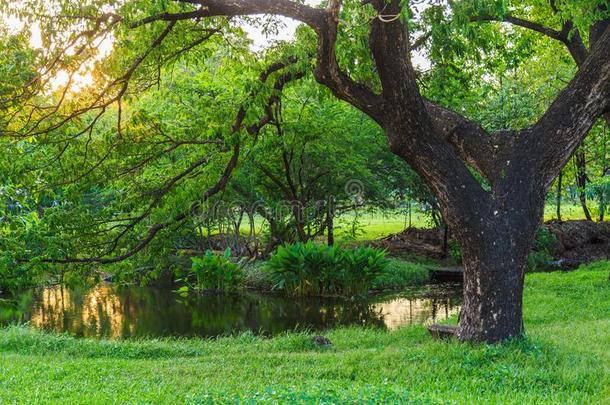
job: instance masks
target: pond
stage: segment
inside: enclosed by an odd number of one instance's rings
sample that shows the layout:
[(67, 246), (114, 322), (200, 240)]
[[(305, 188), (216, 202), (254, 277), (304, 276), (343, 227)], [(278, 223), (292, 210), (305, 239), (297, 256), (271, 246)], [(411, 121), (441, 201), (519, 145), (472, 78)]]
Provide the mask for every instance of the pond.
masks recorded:
[(423, 285), (397, 294), (375, 296), (363, 301), (314, 298), (298, 299), (281, 297), (277, 295), (246, 292), (228, 295), (198, 295), (185, 298), (169, 289), (101, 284), (89, 289), (69, 289), (58, 286), (29, 291), (12, 300), (0, 300), (0, 325), (26, 323), (41, 329), (59, 332), (65, 332), (78, 337), (101, 337), (118, 338), (175, 336), (188, 337), (210, 337), (234, 334), (248, 331), (258, 334), (272, 335), (286, 331), (305, 330), (318, 331), (342, 325), (362, 325), (393, 330), (404, 325), (432, 323), (458, 313), (461, 297), (461, 285), (452, 283)]

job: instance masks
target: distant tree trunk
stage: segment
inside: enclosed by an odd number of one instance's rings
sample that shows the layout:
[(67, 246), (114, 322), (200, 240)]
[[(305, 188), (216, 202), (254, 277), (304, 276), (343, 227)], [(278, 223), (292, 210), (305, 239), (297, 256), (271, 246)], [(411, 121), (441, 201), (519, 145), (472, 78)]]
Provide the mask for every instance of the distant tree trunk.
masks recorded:
[(577, 186), (579, 194), (579, 197), (583, 211), (585, 216), (588, 221), (592, 221), (592, 218), (587, 206), (586, 195), (587, 174), (586, 173), (586, 157), (583, 145), (577, 151), (575, 157), (577, 173)]
[(328, 246), (334, 245), (334, 214), (335, 216), (334, 209), (334, 201), (333, 197), (329, 197), (328, 200), (327, 223), (327, 242)]
[(563, 171), (561, 171), (558, 177), (557, 183), (556, 198), (556, 212), (557, 220), (561, 222), (562, 221), (561, 212), (562, 193), (562, 189)]
[(280, 234), (279, 226), (277, 220), (270, 216), (268, 216), (267, 219), (269, 223), (270, 233), (270, 238), (269, 242), (265, 248), (265, 253), (264, 251), (263, 256), (267, 256), (278, 246), (285, 242), (282, 238)]
[(255, 212), (251, 209), (246, 209), (246, 213), (248, 217), (249, 228), (248, 243), (247, 249), (251, 257), (256, 257), (258, 253), (258, 242), (256, 233), (255, 218)]
[(199, 248), (202, 253), (206, 251), (205, 245), (204, 241), (205, 241), (204, 231), (201, 223), (200, 222), (197, 226), (199, 234), (199, 236), (197, 239), (197, 243), (199, 246)]
[(300, 201), (293, 201), (293, 215), (295, 222), (295, 226), (297, 233), (298, 238), (300, 242), (307, 242), (309, 239), (308, 234), (306, 230), (306, 224), (304, 218), (303, 206)]

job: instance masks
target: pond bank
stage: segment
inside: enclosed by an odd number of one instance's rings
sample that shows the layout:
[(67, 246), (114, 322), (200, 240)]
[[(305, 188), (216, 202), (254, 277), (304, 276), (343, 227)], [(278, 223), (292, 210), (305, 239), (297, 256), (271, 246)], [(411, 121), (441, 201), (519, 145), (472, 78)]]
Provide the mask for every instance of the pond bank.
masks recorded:
[(354, 401), (368, 402), (539, 403), (604, 403), (610, 396), (610, 287), (608, 280), (609, 262), (599, 262), (570, 273), (540, 273), (527, 275), (524, 301), (525, 323), (529, 339), (500, 346), (472, 345), (433, 341), (423, 326), (406, 327), (393, 332), (355, 327), (335, 329), (324, 333), (334, 344), (329, 348), (315, 347), (309, 333), (291, 333), (268, 339), (247, 334), (236, 337), (210, 340), (161, 340), (115, 341), (80, 339), (42, 333), (16, 327), (0, 330), (0, 402), (57, 403), (74, 403), (86, 398), (90, 403), (131, 402), (176, 403), (223, 403), (244, 400), (280, 403), (341, 402)]

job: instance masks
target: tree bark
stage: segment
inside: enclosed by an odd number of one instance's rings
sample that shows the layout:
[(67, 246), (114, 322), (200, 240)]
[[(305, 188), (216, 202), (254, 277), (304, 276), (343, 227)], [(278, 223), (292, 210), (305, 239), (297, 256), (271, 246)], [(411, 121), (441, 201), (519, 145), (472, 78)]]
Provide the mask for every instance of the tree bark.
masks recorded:
[(464, 261), (465, 270), (464, 277), (464, 298), (457, 335), (460, 340), (465, 341), (496, 343), (512, 338), (517, 338), (524, 334), (522, 314), (522, 302), (525, 260), (520, 258), (517, 263), (510, 250), (504, 249), (496, 253), (497, 258), (502, 262), (493, 262), (484, 256), (471, 258)]
[(504, 221), (495, 221), (492, 226), (482, 226), (479, 231), (469, 230), (461, 233), (458, 239), (463, 249), (464, 277), (464, 296), (458, 331), (458, 338), (463, 341), (496, 343), (512, 338), (517, 338), (524, 334), (522, 314), (522, 301), (524, 278), (528, 252), (537, 226), (524, 228), (511, 226), (512, 221), (508, 212)]

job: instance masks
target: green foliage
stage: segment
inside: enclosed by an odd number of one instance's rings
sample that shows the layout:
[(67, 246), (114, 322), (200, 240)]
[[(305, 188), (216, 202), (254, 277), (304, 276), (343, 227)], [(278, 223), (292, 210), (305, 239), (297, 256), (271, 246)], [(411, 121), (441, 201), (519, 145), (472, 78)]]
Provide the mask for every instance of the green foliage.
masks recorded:
[(296, 296), (317, 295), (337, 295), (350, 296), (366, 294), (373, 284), (376, 277), (383, 272), (388, 264), (385, 253), (376, 249), (365, 247), (360, 247), (353, 249), (347, 249), (335, 246), (318, 245), (312, 242), (280, 246), (265, 267), (270, 273), (275, 288), (283, 291), (287, 294)]
[(244, 271), (243, 286), (247, 288), (252, 289), (259, 291), (271, 291), (273, 288), (273, 282), (268, 271), (265, 270), (266, 262), (262, 261), (255, 261), (257, 262), (246, 264), (244, 267)]
[(606, 214), (610, 213), (610, 176), (608, 174), (603, 177), (596, 179), (592, 182), (587, 185), (586, 191), (589, 198), (597, 198), (599, 202), (598, 214), (602, 219)]
[(242, 269), (238, 264), (234, 263), (230, 260), (231, 250), (227, 249), (223, 255), (218, 255), (209, 250), (201, 257), (191, 257), (192, 262), (191, 273), (195, 280), (195, 288), (201, 291), (205, 291), (212, 290), (221, 292), (233, 290), (239, 287), (243, 277)]
[(548, 271), (553, 269), (554, 265), (554, 261), (552, 253), (558, 242), (556, 237), (547, 227), (542, 227), (537, 233), (533, 248), (528, 256), (527, 265), (527, 271), (532, 272)]
[(37, 281), (32, 272), (28, 272), (26, 268), (22, 266), (18, 266), (14, 264), (10, 257), (4, 256), (0, 258), (0, 292), (5, 291), (14, 291), (35, 285)]
[(398, 259), (389, 259), (386, 268), (378, 275), (374, 281), (373, 286), (374, 289), (383, 290), (399, 290), (411, 286), (424, 283), (428, 281), (430, 276), (427, 266), (422, 264), (409, 262)]
[(452, 259), (457, 263), (461, 263), (462, 261), (462, 253), (461, 249), (459, 245), (455, 239), (450, 239), (448, 242), (448, 247), (449, 253)]

